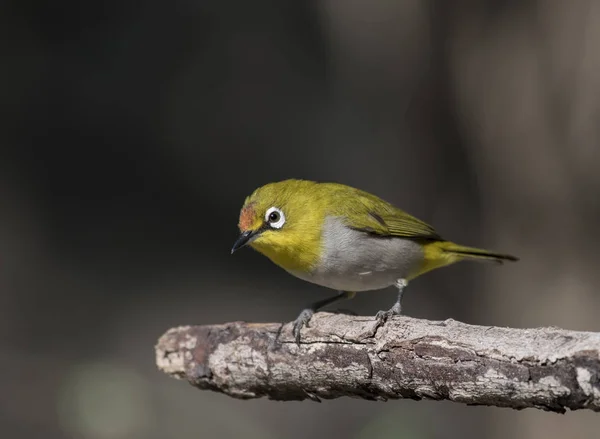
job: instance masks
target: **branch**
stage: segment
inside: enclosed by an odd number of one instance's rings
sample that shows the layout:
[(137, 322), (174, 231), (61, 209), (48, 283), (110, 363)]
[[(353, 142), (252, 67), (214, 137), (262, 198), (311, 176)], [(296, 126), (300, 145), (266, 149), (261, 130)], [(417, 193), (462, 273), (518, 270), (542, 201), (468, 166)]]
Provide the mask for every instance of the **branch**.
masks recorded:
[(378, 329), (373, 318), (324, 313), (317, 313), (312, 319), (310, 328), (303, 329), (301, 345), (297, 347), (291, 333), (291, 324), (256, 324), (237, 322), (220, 325), (179, 327), (171, 329), (160, 338), (156, 347), (156, 359), (159, 369), (175, 378), (184, 379), (196, 387), (221, 392), (233, 397), (245, 399), (263, 397), (278, 400), (329, 399), (345, 396), (374, 400), (383, 400), (399, 398), (449, 400), (474, 405), (487, 405), (520, 409), (531, 407), (562, 413), (568, 408), (600, 411), (600, 333), (569, 331), (557, 328), (519, 329), (467, 325), (453, 320), (436, 322), (405, 317), (395, 317)]

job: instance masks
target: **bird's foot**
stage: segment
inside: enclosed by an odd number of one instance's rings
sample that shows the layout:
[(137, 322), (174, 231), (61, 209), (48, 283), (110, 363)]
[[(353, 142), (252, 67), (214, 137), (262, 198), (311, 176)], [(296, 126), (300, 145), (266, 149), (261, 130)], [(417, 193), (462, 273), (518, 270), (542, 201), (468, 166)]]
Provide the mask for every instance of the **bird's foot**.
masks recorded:
[(393, 316), (401, 314), (401, 310), (400, 305), (399, 307), (396, 303), (393, 307), (386, 311), (380, 310), (382, 311), (377, 312), (376, 316), (375, 317), (377, 324), (377, 328), (378, 328), (384, 324), (389, 319)]
[(301, 331), (304, 326), (309, 327), (309, 322), (314, 314), (314, 310), (310, 309), (311, 308), (307, 308), (301, 311), (294, 323), (292, 332), (293, 334), (297, 345), (301, 344), (300, 343), (300, 339)]

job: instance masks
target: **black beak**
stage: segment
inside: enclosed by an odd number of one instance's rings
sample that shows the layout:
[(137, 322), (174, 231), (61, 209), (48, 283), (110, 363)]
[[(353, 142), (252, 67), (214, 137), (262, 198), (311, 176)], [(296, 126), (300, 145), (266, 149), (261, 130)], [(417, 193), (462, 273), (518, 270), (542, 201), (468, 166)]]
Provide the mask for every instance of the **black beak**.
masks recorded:
[(239, 249), (243, 247), (255, 236), (260, 232), (257, 231), (246, 231), (242, 233), (234, 244), (232, 248), (231, 253), (232, 254)]

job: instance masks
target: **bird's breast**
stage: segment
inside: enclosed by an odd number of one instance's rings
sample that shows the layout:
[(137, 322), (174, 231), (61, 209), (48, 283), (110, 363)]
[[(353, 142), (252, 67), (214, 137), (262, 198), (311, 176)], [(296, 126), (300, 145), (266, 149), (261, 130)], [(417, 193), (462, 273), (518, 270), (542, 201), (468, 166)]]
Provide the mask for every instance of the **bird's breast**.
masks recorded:
[(424, 258), (422, 246), (411, 240), (395, 237), (379, 237), (363, 232), (352, 229), (344, 225), (343, 221), (335, 217), (328, 217), (324, 222), (321, 239), (321, 257), (310, 272), (287, 270), (292, 274), (307, 281), (337, 290), (354, 292), (379, 289), (387, 287), (395, 283), (399, 278), (409, 278), (419, 267), (422, 263)]

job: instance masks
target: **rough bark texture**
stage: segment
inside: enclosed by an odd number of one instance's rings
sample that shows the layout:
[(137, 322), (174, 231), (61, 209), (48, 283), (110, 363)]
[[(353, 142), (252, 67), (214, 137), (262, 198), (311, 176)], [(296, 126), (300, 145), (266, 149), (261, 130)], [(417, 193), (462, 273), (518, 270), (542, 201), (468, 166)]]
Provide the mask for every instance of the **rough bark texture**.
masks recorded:
[(600, 333), (578, 332), (554, 328), (520, 329), (474, 326), (451, 320), (437, 322), (397, 316), (378, 329), (373, 317), (365, 317), (318, 313), (312, 318), (310, 328), (303, 329), (301, 345), (296, 345), (291, 334), (291, 324), (255, 324), (239, 322), (208, 326), (187, 326), (171, 329), (160, 338), (156, 347), (156, 360), (159, 368), (173, 377), (186, 380), (195, 387), (217, 391), (238, 398), (256, 398), (265, 396), (278, 400), (328, 399), (346, 396), (375, 400), (383, 400), (399, 398), (449, 400), (470, 404), (508, 407), (519, 409), (531, 407), (558, 412), (580, 409), (600, 410)]

